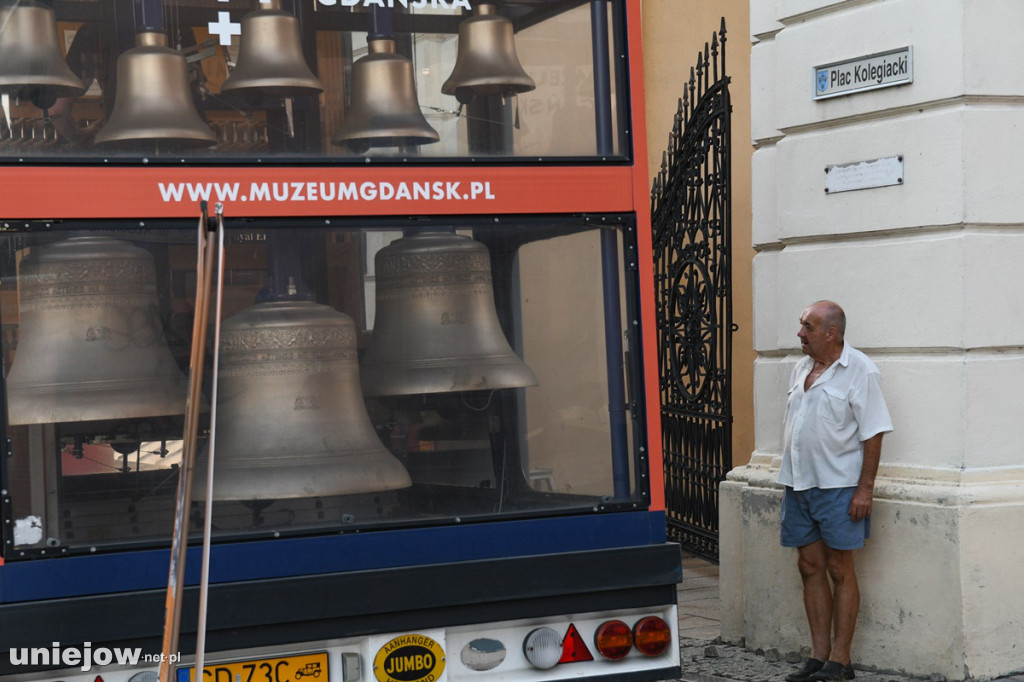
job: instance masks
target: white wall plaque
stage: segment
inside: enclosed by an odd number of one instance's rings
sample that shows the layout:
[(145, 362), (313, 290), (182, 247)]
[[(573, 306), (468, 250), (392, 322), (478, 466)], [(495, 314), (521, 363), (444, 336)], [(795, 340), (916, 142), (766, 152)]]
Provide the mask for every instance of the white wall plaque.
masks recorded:
[(829, 194), (848, 191), (903, 184), (903, 156), (894, 156), (873, 160), (841, 165), (828, 166), (825, 170), (825, 192)]
[(913, 82), (913, 58), (911, 45), (898, 49), (814, 67), (814, 99), (823, 99), (865, 91), (906, 84)]

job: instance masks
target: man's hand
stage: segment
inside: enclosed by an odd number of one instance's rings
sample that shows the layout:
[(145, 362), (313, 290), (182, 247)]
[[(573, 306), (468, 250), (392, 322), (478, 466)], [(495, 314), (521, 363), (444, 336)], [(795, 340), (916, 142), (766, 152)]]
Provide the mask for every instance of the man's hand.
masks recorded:
[(880, 458), (882, 439), (884, 434), (880, 433), (863, 442), (863, 463), (859, 482), (852, 498), (849, 510), (849, 515), (853, 521), (858, 521), (868, 516), (872, 512), (873, 489)]
[(858, 521), (870, 515), (872, 509), (873, 491), (862, 486), (857, 486), (851, 501), (849, 509), (849, 515), (853, 521)]

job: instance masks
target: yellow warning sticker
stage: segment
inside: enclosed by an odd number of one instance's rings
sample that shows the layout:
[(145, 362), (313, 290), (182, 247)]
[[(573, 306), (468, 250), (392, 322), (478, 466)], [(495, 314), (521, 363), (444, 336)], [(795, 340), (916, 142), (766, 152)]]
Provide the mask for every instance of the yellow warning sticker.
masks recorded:
[(407, 634), (396, 637), (384, 645), (375, 655), (373, 668), (375, 677), (380, 682), (433, 682), (440, 678), (445, 666), (445, 657), (441, 646), (430, 637), (418, 634)]

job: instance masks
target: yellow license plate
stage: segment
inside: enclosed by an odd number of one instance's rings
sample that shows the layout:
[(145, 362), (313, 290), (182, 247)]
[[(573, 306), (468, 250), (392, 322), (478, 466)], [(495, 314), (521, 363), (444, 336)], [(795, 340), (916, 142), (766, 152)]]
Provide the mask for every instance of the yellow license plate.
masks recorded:
[[(328, 657), (326, 652), (299, 655), (204, 665), (203, 682), (327, 682), (329, 678), (328, 671)], [(177, 669), (177, 682), (194, 682), (194, 667)]]

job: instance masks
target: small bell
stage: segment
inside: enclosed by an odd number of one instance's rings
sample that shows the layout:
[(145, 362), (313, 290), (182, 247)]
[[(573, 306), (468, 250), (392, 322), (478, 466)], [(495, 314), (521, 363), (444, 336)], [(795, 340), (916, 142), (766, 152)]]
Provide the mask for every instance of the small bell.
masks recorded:
[(333, 144), (345, 145), (357, 153), (363, 153), (371, 147), (413, 145), (437, 142), (440, 136), (427, 122), (420, 109), (416, 93), (412, 61), (395, 53), (395, 42), (390, 39), (370, 39), (368, 43), (368, 54), (355, 62), (352, 69), (352, 105), (332, 139)]
[(375, 264), (377, 280), (375, 324), (371, 341), (362, 365), (363, 389), (366, 395), (379, 396), (483, 390), (531, 386), (538, 383), (532, 371), (512, 350), (502, 331), (495, 308), (489, 253), (487, 247), (471, 238), (444, 231), (425, 231), (393, 242), (377, 253)]
[(323, 86), (307, 65), (302, 49), (298, 20), (290, 14), (281, 10), (281, 0), (270, 0), (269, 4), (242, 17), (239, 54), (237, 62), (220, 90), (227, 93), (255, 94), (270, 97), (293, 97), (318, 94), (324, 90)]
[(125, 145), (152, 142), (165, 142), (181, 147), (207, 147), (216, 144), (217, 138), (214, 132), (200, 116), (192, 99), (185, 57), (167, 46), (166, 34), (153, 31), (143, 31), (136, 34), (136, 46), (120, 55), (117, 61), (117, 86), (114, 107), (106, 123), (94, 139), (97, 145)]
[(477, 4), (473, 16), (462, 21), (459, 26), (459, 36), (456, 63), (451, 74), (442, 86), (441, 93), (455, 96), (460, 103), (466, 104), (476, 95), (510, 95), (530, 91), (536, 88), (534, 81), (521, 66), (516, 52), (511, 21), (499, 14), (495, 5), (486, 3)]
[(86, 89), (80, 79), (74, 74), (61, 54), (54, 11), (47, 7), (30, 1), (20, 3), (0, 5), (0, 93), (28, 99), (42, 109), (48, 109), (59, 97), (73, 97), (83, 94)]

